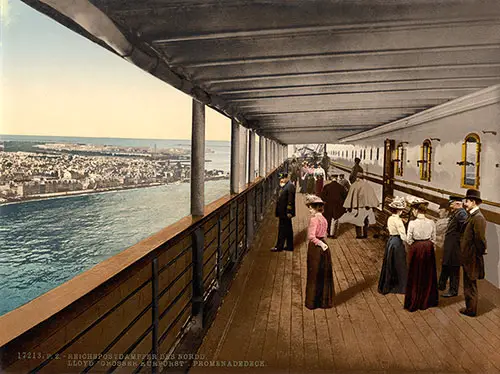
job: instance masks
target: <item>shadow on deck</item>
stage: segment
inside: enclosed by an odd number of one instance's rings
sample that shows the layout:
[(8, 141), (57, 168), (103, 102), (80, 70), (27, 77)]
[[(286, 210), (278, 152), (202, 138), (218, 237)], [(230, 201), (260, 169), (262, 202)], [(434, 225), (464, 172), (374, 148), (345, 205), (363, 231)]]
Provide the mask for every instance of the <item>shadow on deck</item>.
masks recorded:
[(304, 203), (303, 195), (297, 194), (297, 217), (293, 220), (297, 244), (294, 252), (271, 253), (270, 248), (275, 244), (277, 222), (275, 218), (268, 216), (265, 230), (260, 230), (198, 352), (202, 359), (194, 362), (191, 373), (255, 372), (270, 373), (341, 372), (424, 372), (429, 373), (500, 372), (500, 290), (484, 280), (480, 282), (479, 316), (475, 318), (464, 317), (457, 312), (464, 304), (463, 296), (450, 299), (441, 299), (438, 307), (412, 313), (403, 309), (404, 295), (382, 295), (377, 292), (378, 279), (385, 243), (379, 239), (355, 240), (354, 227), (349, 225), (341, 226), (341, 233), (338, 239), (327, 239), (333, 255), (335, 291), (335, 308), (311, 311), (304, 307), (307, 249), (305, 232), (308, 221), (308, 213)]

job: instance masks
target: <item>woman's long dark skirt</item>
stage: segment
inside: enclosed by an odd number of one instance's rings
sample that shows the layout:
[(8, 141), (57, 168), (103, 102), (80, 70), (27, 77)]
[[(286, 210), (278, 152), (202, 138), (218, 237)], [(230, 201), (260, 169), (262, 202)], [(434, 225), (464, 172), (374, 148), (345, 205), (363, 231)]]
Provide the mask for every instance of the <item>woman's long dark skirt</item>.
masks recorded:
[(387, 242), (384, 255), (383, 263), (379, 280), (378, 289), (380, 294), (394, 293), (405, 294), (408, 274), (406, 254), (405, 247), (399, 235), (391, 236)]
[(310, 175), (309, 174), (306, 178), (306, 192), (309, 194), (314, 194), (315, 192), (315, 181), (314, 176)]
[(309, 241), (307, 257), (307, 280), (306, 289), (305, 306), (309, 309), (323, 308), (324, 309), (333, 307), (334, 289), (332, 263), (330, 250), (329, 248), (325, 251), (320, 247)]
[(438, 305), (438, 298), (437, 279), (436, 264), (434, 250), (434, 245), (430, 240), (424, 241), (416, 241), (411, 245), (409, 253), (409, 264), (408, 279), (405, 296), (404, 308), (412, 312), (419, 309), (423, 310)]

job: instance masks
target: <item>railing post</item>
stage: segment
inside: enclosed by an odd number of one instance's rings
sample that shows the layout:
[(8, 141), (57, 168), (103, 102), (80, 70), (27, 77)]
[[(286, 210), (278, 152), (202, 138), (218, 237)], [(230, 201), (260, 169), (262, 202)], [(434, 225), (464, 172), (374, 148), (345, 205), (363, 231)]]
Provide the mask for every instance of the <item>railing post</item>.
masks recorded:
[(199, 227), (191, 233), (192, 241), (192, 259), (193, 263), (192, 304), (192, 315), (195, 329), (203, 328), (203, 295), (204, 291), (203, 280), (203, 259), (204, 237), (204, 232), (203, 227)]
[(245, 231), (246, 235), (245, 246), (246, 246), (245, 251), (247, 251), (250, 247), (253, 239), (254, 231), (254, 218), (255, 214), (254, 209), (253, 199), (254, 191), (247, 193), (245, 197), (245, 203), (246, 207), (245, 216)]
[(158, 259), (155, 257), (152, 262), (152, 365), (151, 372), (155, 374), (157, 373), (158, 363), (158, 349), (159, 327), (159, 305), (158, 301), (159, 289), (158, 266)]
[(219, 214), (217, 225), (218, 234), (217, 245), (216, 269), (217, 288), (220, 288), (221, 282), (221, 277), (222, 273), (221, 268), (222, 259), (221, 238), (221, 217)]
[(238, 254), (239, 238), (239, 203), (237, 199), (236, 201), (236, 216), (235, 220), (236, 224), (235, 235), (235, 243), (234, 258), (234, 262), (236, 262), (238, 258)]

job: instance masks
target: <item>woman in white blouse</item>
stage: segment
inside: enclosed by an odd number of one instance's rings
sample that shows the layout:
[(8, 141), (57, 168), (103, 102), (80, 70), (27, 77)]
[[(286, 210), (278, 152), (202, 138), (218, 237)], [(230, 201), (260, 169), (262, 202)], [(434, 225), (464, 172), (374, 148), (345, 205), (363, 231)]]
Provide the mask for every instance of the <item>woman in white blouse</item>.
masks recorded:
[(393, 201), (388, 205), (393, 213), (388, 219), (387, 223), (387, 227), (390, 236), (387, 242), (384, 255), (383, 263), (379, 280), (378, 289), (380, 294), (395, 293), (404, 294), (406, 289), (408, 272), (407, 268), (406, 251), (404, 243), (407, 239), (406, 232), (403, 222), (400, 216), (406, 205), (403, 197), (395, 197)]
[(421, 202), (417, 208), (417, 218), (409, 223), (408, 228), (407, 241), (410, 246), (409, 255), (409, 265), (408, 278), (405, 296), (404, 308), (412, 312), (419, 309), (423, 310), (438, 305), (437, 275), (434, 246), (436, 242), (436, 229), (434, 221), (425, 217), (428, 202)]

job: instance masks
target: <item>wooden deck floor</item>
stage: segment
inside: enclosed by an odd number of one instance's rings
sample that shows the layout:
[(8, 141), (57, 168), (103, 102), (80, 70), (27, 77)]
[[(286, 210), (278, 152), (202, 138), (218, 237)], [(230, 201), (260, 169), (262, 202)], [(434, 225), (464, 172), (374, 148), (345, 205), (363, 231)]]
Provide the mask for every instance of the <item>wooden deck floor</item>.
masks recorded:
[[(329, 239), (334, 267), (335, 307), (331, 309), (310, 311), (304, 307), (304, 298), (306, 275), (306, 232), (308, 213), (303, 203), (303, 195), (297, 194), (298, 215), (294, 220), (294, 230), (297, 244), (294, 252), (271, 253), (269, 249), (275, 244), (277, 220), (269, 215), (267, 223), (258, 235), (217, 315), (215, 320), (198, 352), (203, 358), (191, 369), (191, 373), (245, 373), (250, 372), (273, 373), (365, 372), (486, 373), (500, 373), (500, 291), (485, 281), (480, 281), (479, 317), (471, 318), (460, 315), (458, 311), (464, 304), (463, 296), (441, 300), (438, 307), (412, 313), (403, 309), (403, 295), (382, 295), (377, 292), (378, 277), (385, 243), (373, 238), (362, 240), (355, 239), (354, 228), (348, 224), (342, 227), (339, 239)], [(197, 365), (239, 365), (262, 364), (266, 365), (262, 368), (246, 368), (200, 367)]]

